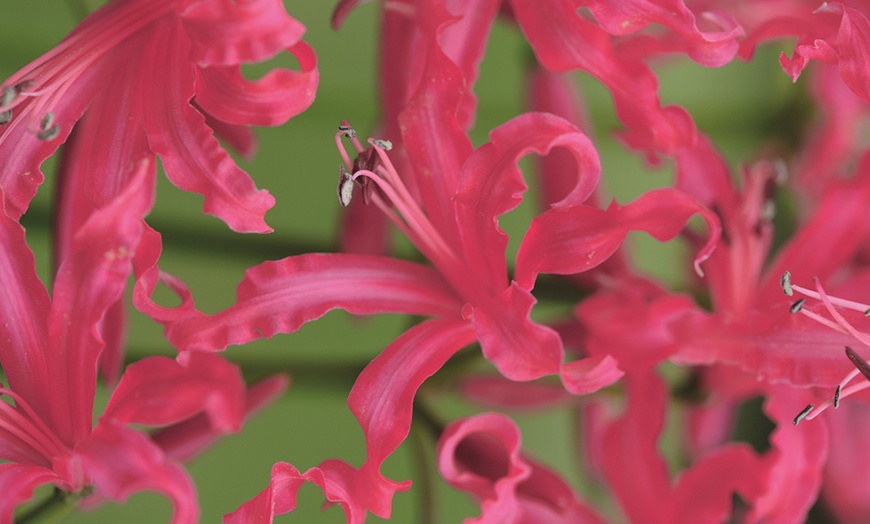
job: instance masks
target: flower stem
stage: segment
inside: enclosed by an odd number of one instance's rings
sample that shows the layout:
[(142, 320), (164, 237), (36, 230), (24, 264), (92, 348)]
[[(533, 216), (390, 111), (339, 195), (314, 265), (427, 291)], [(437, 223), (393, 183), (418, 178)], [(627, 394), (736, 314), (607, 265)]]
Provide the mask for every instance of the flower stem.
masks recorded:
[(14, 520), (19, 524), (48, 524), (61, 522), (74, 511), (80, 498), (79, 496), (65, 492), (59, 489), (55, 489), (52, 495), (27, 511)]

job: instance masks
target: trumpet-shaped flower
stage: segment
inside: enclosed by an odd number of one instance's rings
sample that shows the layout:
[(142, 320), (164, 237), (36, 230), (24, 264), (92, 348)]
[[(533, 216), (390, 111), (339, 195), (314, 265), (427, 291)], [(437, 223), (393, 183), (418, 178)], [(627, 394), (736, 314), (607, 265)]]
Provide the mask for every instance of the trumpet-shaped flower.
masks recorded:
[[(0, 84), (0, 154), (4, 159), (0, 182), (4, 189), (6, 213), (15, 219), (22, 215), (44, 178), (39, 165), (65, 141), (80, 120), (74, 147), (82, 151), (70, 158), (76, 165), (68, 169), (63, 183), (69, 191), (84, 191), (84, 208), (63, 210), (74, 233), (92, 208), (105, 206), (127, 183), (140, 158), (159, 155), (168, 177), (177, 187), (204, 195), (204, 211), (222, 218), (233, 230), (263, 232), (270, 231), (262, 218), (275, 201), (267, 192), (257, 190), (249, 176), (236, 165), (214, 136), (213, 129), (227, 131), (232, 141), (249, 148), (248, 125), (278, 125), (307, 107), (313, 99), (318, 76), (313, 51), (300, 39), (305, 27), (288, 16), (279, 0), (258, 0), (238, 3), (225, 0), (121, 0), (108, 3), (83, 21), (65, 40)], [(239, 64), (263, 61), (287, 49), (299, 60), (301, 71), (275, 70), (255, 82), (242, 78)]]

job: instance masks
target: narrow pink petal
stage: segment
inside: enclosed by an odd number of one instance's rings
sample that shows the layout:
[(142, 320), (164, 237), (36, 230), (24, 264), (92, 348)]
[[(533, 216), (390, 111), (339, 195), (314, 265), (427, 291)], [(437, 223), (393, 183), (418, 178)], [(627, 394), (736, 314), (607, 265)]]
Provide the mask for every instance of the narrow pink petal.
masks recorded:
[(641, 522), (651, 514), (658, 514), (666, 507), (670, 492), (670, 483), (667, 466), (658, 452), (657, 443), (664, 425), (666, 398), (667, 392), (662, 382), (651, 370), (632, 374), (625, 379), (627, 394), (627, 405), (622, 416), (608, 425), (601, 435), (602, 466), (607, 482), (630, 521)]
[(51, 469), (25, 464), (3, 463), (0, 467), (0, 491), (3, 495), (0, 499), (0, 522), (9, 523), (13, 522), (14, 511), (17, 506), (29, 500), (37, 487), (52, 482), (62, 483), (61, 479)]
[(550, 328), (532, 321), (530, 317), (531, 310), (536, 301), (529, 292), (513, 283), (500, 294), (474, 307), (471, 319), (484, 356), (507, 378), (520, 381), (531, 380), (559, 372), (564, 355), (562, 344), (558, 334)]
[(793, 417), (804, 408), (811, 398), (806, 391), (785, 386), (771, 387), (764, 405), (765, 412), (778, 427), (770, 437), (769, 468), (766, 489), (762, 496), (756, 499), (747, 517), (747, 521), (803, 522), (819, 493), (829, 440), (827, 428), (824, 424), (804, 423), (797, 427), (792, 424)]
[(618, 366), (618, 362), (610, 355), (600, 355), (585, 358), (572, 362), (563, 365), (560, 371), (560, 375), (565, 388), (572, 393), (578, 395), (592, 393), (602, 388), (612, 385), (625, 374)]
[(855, 450), (860, 449), (870, 438), (870, 405), (851, 396), (850, 401), (841, 403), (837, 411), (826, 417), (833, 443), (829, 448), (824, 470), (822, 497), (825, 505), (840, 522), (862, 522), (870, 518), (870, 485), (865, 481), (868, 473), (867, 463), (856, 459)]
[(313, 101), (319, 78), (314, 50), (307, 44), (301, 42), (287, 50), (299, 60), (300, 70), (274, 69), (256, 81), (248, 81), (241, 75), (240, 66), (197, 67), (196, 103), (212, 116), (224, 122), (235, 124), (266, 126), (280, 125), (309, 107)]
[(603, 83), (613, 95), (619, 117), (629, 130), (622, 138), (632, 147), (646, 151), (652, 158), (656, 152), (671, 154), (694, 142), (695, 126), (689, 114), (681, 108), (673, 106), (663, 108), (657, 95), (658, 83), (652, 71), (642, 62), (620, 56), (611, 43), (611, 37), (601, 28), (581, 17), (573, 3), (560, 0), (512, 0), (511, 4), (515, 17), (541, 64), (552, 72), (565, 72), (579, 69), (590, 73)]
[(721, 227), (716, 216), (692, 198), (681, 192), (666, 188), (648, 192), (627, 206), (612, 205), (605, 211), (585, 206), (552, 209), (534, 219), (520, 247), (517, 257), (516, 281), (522, 288), (531, 289), (539, 273), (571, 274), (588, 270), (602, 263), (620, 246), (629, 231), (644, 231), (660, 241), (668, 240), (678, 235), (692, 215), (699, 214), (705, 221), (709, 230), (707, 242), (694, 259), (695, 270), (701, 274), (700, 264), (710, 256), (720, 236)]
[(38, 411), (44, 410), (50, 404), (45, 356), (48, 326), (47, 320), (51, 305), (48, 293), (36, 273), (34, 256), (26, 243), (24, 228), (16, 221), (5, 214), (0, 214), (0, 279), (3, 283), (0, 287), (0, 362), (9, 385)]
[(48, 343), (46, 354), (52, 391), (64, 393), (52, 397), (47, 422), (67, 444), (73, 446), (90, 432), (96, 378), (97, 362), (104, 345), (99, 329), (107, 311), (123, 294), (131, 268), (130, 260), (142, 233), (143, 218), (150, 211), (154, 196), (154, 186), (147, 184), (154, 169), (153, 161), (143, 160), (124, 192), (104, 208), (93, 212), (73, 241), (73, 252), (65, 259), (58, 272), (53, 290)]
[(615, 35), (622, 35), (638, 31), (650, 23), (657, 23), (665, 26), (681, 36), (685, 42), (688, 55), (697, 62), (708, 67), (718, 67), (726, 64), (734, 58), (739, 46), (737, 38), (744, 36), (744, 31), (732, 16), (719, 12), (701, 12), (701, 17), (716, 25), (720, 30), (709, 32), (700, 30), (694, 14), (682, 0), (635, 0), (616, 2), (610, 2), (599, 0), (591, 0), (584, 3), (602, 27), (608, 32)]
[[(217, 431), (214, 425), (207, 414), (199, 414), (192, 418), (161, 429), (151, 434), (151, 439), (160, 446), (166, 456), (173, 460), (186, 462), (191, 460), (204, 451), (224, 435), (224, 431)], [(245, 397), (245, 422), (270, 404), (277, 400), (287, 389), (290, 380), (285, 376), (277, 375), (260, 381), (249, 388)]]
[(132, 423), (153, 426), (162, 426), (180, 422), (205, 411), (215, 431), (225, 433), (237, 431), (241, 426), (244, 415), (245, 387), (239, 369), (219, 355), (193, 352), (181, 354), (177, 360), (166, 357), (154, 356), (140, 360), (127, 367), (106, 408), (103, 418), (113, 420), (119, 424)]
[[(183, 282), (168, 274), (162, 273), (157, 265), (162, 251), (162, 238), (160, 234), (145, 224), (142, 236), (133, 259), (133, 269), (136, 280), (133, 291), (133, 304), (141, 312), (162, 323), (189, 315), (197, 314), (193, 301), (192, 295)], [(181, 302), (177, 307), (162, 307), (150, 299), (159, 283), (164, 283), (178, 296)]]
[(257, 147), (256, 139), (253, 132), (249, 126), (230, 124), (219, 120), (206, 112), (196, 104), (196, 99), (192, 103), (199, 111), (203, 113), (206, 119), (206, 125), (214, 131), (215, 135), (219, 137), (230, 146), (238, 152), (246, 159), (252, 159)]
[(101, 422), (95, 429), (92, 435), (82, 442), (74, 451), (81, 461), (84, 470), (95, 486), (95, 495), (122, 502), (131, 495), (143, 490), (156, 491), (166, 496), (173, 505), (172, 524), (198, 523), (199, 511), (195, 488), (187, 473), (177, 464), (167, 461), (158, 446), (142, 433), (108, 422)]
[(863, 13), (851, 7), (847, 8), (839, 2), (824, 3), (819, 11), (837, 13), (842, 11), (842, 18), (837, 37), (837, 47), (840, 73), (843, 80), (855, 94), (866, 102), (870, 102), (870, 22)]
[(493, 408), (517, 410), (542, 410), (563, 405), (572, 401), (572, 396), (559, 385), (547, 382), (517, 382), (498, 375), (482, 375), (462, 378), (458, 386), (459, 393), (467, 400)]
[(547, 113), (528, 113), (517, 117), (493, 130), (490, 135), (491, 141), (474, 152), (463, 166), (455, 201), (457, 223), (462, 224), (460, 232), (466, 258), (470, 259), (469, 268), (479, 282), (489, 282), (488, 291), (494, 294), (504, 289), (506, 282), (502, 276), (507, 274), (505, 255), (508, 238), (498, 225), (498, 217), (518, 206), (527, 187), (516, 163), (530, 151), (544, 156), (553, 148), (563, 148), (574, 156), (577, 183), (572, 191), (562, 200), (569, 202), (585, 201), (595, 189), (600, 178), (600, 165), (598, 155), (588, 138), (568, 121)]
[(392, 496), (398, 490), (406, 490), (410, 483), (396, 483), (385, 478), (380, 471), (381, 465), (407, 437), (411, 424), (414, 396), (423, 382), (441, 368), (447, 360), (463, 347), (474, 341), (474, 333), (469, 323), (451, 319), (433, 319), (414, 326), (394, 341), (364, 369), (358, 378), (348, 398), (348, 405), (359, 421), (366, 438), (367, 457), (355, 486), (369, 511), (383, 518), (389, 518)]
[(748, 445), (728, 445), (702, 457), (687, 470), (681, 473), (674, 487), (668, 513), (668, 522), (676, 523), (687, 522), (726, 522), (732, 515), (734, 492), (738, 493), (743, 501), (750, 503), (765, 490), (766, 468)]
[(242, 2), (226, 0), (195, 2), (180, 13), (184, 32), (191, 42), (189, 60), (200, 65), (228, 65), (263, 61), (298, 43), (306, 29), (301, 23), (289, 16), (281, 0), (249, 0)]
[(430, 268), (409, 262), (386, 258), (344, 254), (309, 254), (264, 263), (247, 270), (245, 278), (239, 285), (236, 304), (216, 315), (192, 314), (167, 321), (167, 337), (178, 349), (223, 350), (226, 346), (295, 331), (306, 322), (319, 318), (331, 310), (338, 309), (361, 315), (390, 312), (418, 315), (457, 316), (462, 305), (437, 272)]
[(234, 512), (224, 516), (223, 524), (271, 524), (274, 517), (295, 510), (297, 503), (297, 492), (305, 481), (321, 487), (328, 502), (339, 504), (345, 512), (347, 524), (361, 524), (365, 521), (367, 500), (360, 497), (354, 488), (361, 487), (365, 492), (365, 487), (356, 484), (359, 471), (339, 460), (327, 460), (318, 466), (301, 473), (291, 464), (282, 462), (274, 464), (271, 471), (270, 485), (258, 495), (241, 506)]
[(205, 199), (203, 211), (218, 217), (234, 230), (242, 232), (267, 232), (272, 230), (264, 223), (264, 215), (274, 204), (274, 198), (264, 190), (257, 190), (251, 178), (236, 165), (205, 124), (205, 118), (189, 103), (194, 95), (195, 69), (183, 55), (186, 44), (180, 27), (167, 21), (150, 33), (141, 69), (154, 72), (149, 81), (153, 84), (152, 88), (162, 96), (143, 99), (144, 124), (151, 150), (160, 156), (167, 175), (172, 182), (181, 189), (202, 194)]

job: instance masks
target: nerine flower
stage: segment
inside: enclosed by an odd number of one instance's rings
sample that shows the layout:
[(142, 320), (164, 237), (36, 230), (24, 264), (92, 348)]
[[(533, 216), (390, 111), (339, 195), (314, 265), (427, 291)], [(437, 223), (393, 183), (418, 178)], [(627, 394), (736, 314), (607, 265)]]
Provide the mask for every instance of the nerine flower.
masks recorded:
[[(0, 155), (4, 160), (0, 183), (4, 187), (6, 212), (15, 219), (22, 215), (44, 178), (39, 165), (64, 142), (81, 119), (74, 147), (80, 150), (64, 181), (70, 191), (84, 191), (87, 197), (84, 209), (63, 210), (74, 219), (70, 227), (80, 225), (93, 207), (102, 207), (123, 189), (140, 158), (158, 155), (171, 182), (183, 189), (204, 195), (204, 211), (219, 217), (236, 231), (270, 231), (262, 218), (275, 202), (267, 192), (257, 190), (249, 176), (236, 165), (214, 136), (214, 130), (226, 132), (232, 142), (250, 150), (249, 125), (278, 125), (307, 107), (312, 102), (318, 78), (313, 50), (300, 40), (305, 27), (287, 15), (280, 0), (257, 0), (236, 3), (223, 0), (121, 0), (110, 2), (84, 20), (65, 40), (0, 84)], [(288, 49), (300, 61), (300, 72), (276, 69), (255, 82), (242, 78), (240, 64), (264, 61)]]
[[(99, 331), (109, 307), (123, 294), (131, 269), (131, 257), (143, 232), (143, 218), (153, 203), (153, 185), (148, 186), (146, 172), (154, 167), (146, 160), (138, 166), (127, 187), (112, 203), (94, 213), (80, 229), (74, 247), (57, 272), (51, 298), (36, 275), (33, 256), (25, 241), (23, 228), (11, 216), (0, 215), (0, 273), (3, 283), (0, 304), (0, 362), (8, 384), (0, 386), (0, 394), (9, 400), (0, 403), (0, 522), (11, 522), (15, 506), (29, 499), (38, 485), (49, 484), (83, 499), (83, 505), (106, 499), (122, 501), (138, 490), (155, 490), (169, 497), (174, 507), (173, 523), (196, 523), (199, 514), (194, 486), (185, 471), (172, 457), (185, 458), (221, 434), (239, 429), (247, 409), (256, 409), (286, 385), (281, 380), (265, 382), (247, 401), (239, 369), (212, 354), (184, 354), (176, 360), (164, 357), (150, 357), (128, 366), (97, 425), (92, 425), (97, 363), (104, 346)], [(131, 428), (130, 424), (168, 427), (152, 437)]]
[[(342, 504), (350, 522), (359, 522), (367, 510), (381, 516), (389, 516), (392, 493), (409, 486), (384, 479), (378, 469), (408, 434), (415, 391), (455, 353), (477, 339), (484, 355), (503, 375), (513, 380), (530, 380), (557, 373), (569, 391), (583, 394), (615, 381), (621, 374), (606, 356), (565, 363), (561, 341), (555, 331), (528, 318), (535, 300), (531, 292), (538, 272), (568, 274), (591, 269), (608, 258), (631, 230), (646, 231), (662, 241), (678, 234), (692, 215), (701, 214), (712, 234), (695, 261), (699, 264), (710, 254), (719, 232), (713, 215), (693, 200), (675, 190), (656, 190), (625, 206), (614, 204), (605, 210), (580, 205), (596, 187), (601, 172), (597, 155), (588, 139), (568, 122), (549, 114), (524, 114), (493, 130), (490, 142), (474, 150), (456, 118), (463, 91), (463, 74), (435, 44), (439, 26), (428, 22), (426, 65), (419, 87), (402, 114), (404, 147), (412, 169), (401, 173), (391, 164), (388, 141), (371, 139), (366, 150), (349, 127), (341, 127), (336, 140), (348, 135), (358, 152), (355, 160), (341, 148), (343, 163), (339, 185), (339, 201), (347, 204), (359, 184), (363, 196), (376, 206), (415, 244), (431, 266), (383, 257), (342, 254), (309, 254), (266, 263), (248, 270), (235, 305), (213, 316), (193, 311), (187, 293), (175, 282), (169, 282), (184, 296), (186, 313), (165, 318), (168, 338), (180, 349), (214, 350), (283, 332), (290, 332), (338, 307), (354, 314), (397, 313), (434, 317), (408, 330), (385, 349), (360, 375), (347, 401), (366, 433), (368, 458), (359, 471), (336, 459), (303, 473), (286, 464), (274, 467), (271, 487), (231, 516), (238, 521), (289, 510), (301, 481), (315, 482), (325, 490), (327, 500)], [(509, 278), (505, 256), (507, 236), (498, 226), (497, 217), (519, 205), (526, 187), (516, 163), (527, 152), (545, 154), (557, 146), (572, 153), (578, 173), (571, 192), (533, 222), (519, 250), (514, 276)]]

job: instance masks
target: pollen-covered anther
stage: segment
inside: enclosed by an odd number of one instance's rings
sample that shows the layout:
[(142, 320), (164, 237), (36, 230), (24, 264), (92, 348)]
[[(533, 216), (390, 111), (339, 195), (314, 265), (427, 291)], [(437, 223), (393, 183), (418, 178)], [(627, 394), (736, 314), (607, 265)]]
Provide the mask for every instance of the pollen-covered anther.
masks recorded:
[(60, 132), (60, 129), (58, 125), (54, 123), (54, 114), (50, 112), (45, 114), (40, 123), (40, 131), (35, 135), (41, 140), (47, 141), (52, 140), (58, 136)]
[(835, 409), (839, 407), (839, 405), (841, 390), (842, 389), (840, 385), (837, 385), (834, 396), (833, 401), (833, 406)]
[(348, 125), (339, 125), (338, 129), (343, 135), (345, 137), (349, 139), (354, 139), (357, 135), (355, 129)]
[(8, 86), (3, 89), (2, 96), (0, 96), (0, 107), (7, 107), (11, 105), (14, 101), (17, 96), (18, 92), (16, 88), (12, 86)]
[(809, 415), (816, 406), (813, 404), (809, 404), (794, 418), (793, 423), (796, 426)]
[(785, 295), (789, 296), (793, 296), (794, 293), (791, 282), (791, 275), (789, 271), (785, 271), (782, 276), (780, 281), (782, 289)]
[(385, 151), (390, 151), (393, 146), (391, 141), (382, 139), (372, 139), (372, 143)]
[(351, 202), (353, 195), (354, 184), (353, 177), (345, 169), (344, 165), (340, 164), (340, 176), (337, 188), (337, 193), (339, 201), (342, 207), (347, 207)]
[(0, 125), (6, 124), (7, 123), (12, 120), (13, 112), (11, 109), (6, 111), (0, 112)]
[(801, 298), (793, 303), (790, 307), (790, 312), (794, 314), (799, 313), (802, 309), (805, 303), (806, 303), (806, 299), (805, 298)]

